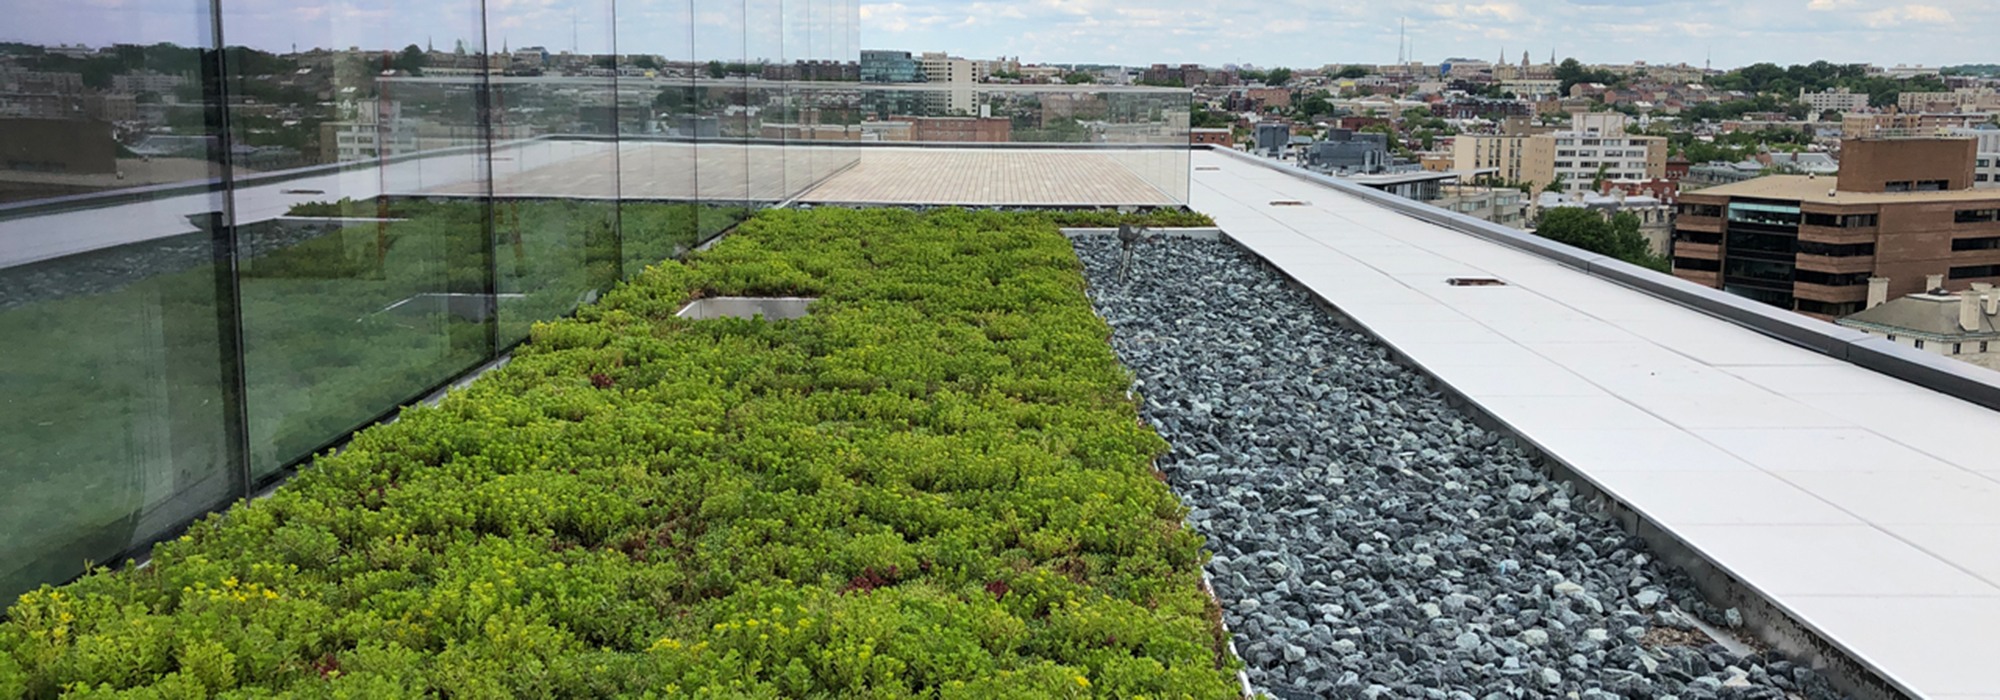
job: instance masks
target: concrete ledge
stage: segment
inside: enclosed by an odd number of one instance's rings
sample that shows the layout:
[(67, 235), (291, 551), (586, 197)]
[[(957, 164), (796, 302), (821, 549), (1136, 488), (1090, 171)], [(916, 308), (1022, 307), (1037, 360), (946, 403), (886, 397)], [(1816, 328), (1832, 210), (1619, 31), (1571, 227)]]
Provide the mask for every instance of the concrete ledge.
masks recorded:
[(2000, 410), (2000, 374), (1750, 300), (1536, 236), (1330, 177), (1211, 144), (1196, 144), (1193, 148), (1203, 148), (1349, 194), (1399, 213), (1541, 257), (1685, 307), (1695, 309), (1774, 338), (1991, 409)]

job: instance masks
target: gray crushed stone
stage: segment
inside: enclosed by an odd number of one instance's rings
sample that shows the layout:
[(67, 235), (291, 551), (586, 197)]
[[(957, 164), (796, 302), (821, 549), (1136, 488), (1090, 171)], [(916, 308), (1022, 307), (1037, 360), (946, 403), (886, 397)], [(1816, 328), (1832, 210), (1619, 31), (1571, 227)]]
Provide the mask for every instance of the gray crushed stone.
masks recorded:
[(1394, 363), (1375, 340), (1343, 327), (1254, 257), (1225, 242), (1156, 237), (1138, 247), (1125, 282), (1119, 282), (1120, 245), (1109, 236), (1077, 239), (1096, 310), (1112, 325), (1115, 350), (1136, 379), (1143, 417), (1174, 446), (1158, 463), (1214, 555), (1207, 568), (1254, 687), (1275, 697), (1458, 700), (1529, 698), (1830, 699), (1843, 697), (1822, 676), (1773, 652), (1737, 656), (1699, 634), (1688, 614), (1724, 628), (1741, 617), (1705, 604), (1684, 574), (1653, 559), (1645, 544), (1533, 465), (1521, 447), (1449, 407), (1418, 373)]

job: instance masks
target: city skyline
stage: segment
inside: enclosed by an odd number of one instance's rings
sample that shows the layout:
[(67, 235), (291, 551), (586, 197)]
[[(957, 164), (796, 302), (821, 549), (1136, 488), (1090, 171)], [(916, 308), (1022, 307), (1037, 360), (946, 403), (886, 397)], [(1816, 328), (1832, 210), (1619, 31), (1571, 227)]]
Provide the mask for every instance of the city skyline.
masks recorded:
[[(554, 52), (653, 54), (704, 60), (850, 58), (861, 48), (939, 51), (970, 57), (1017, 56), (1034, 63), (1184, 63), (1309, 67), (1335, 63), (1393, 63), (1401, 54), (1427, 64), (1450, 58), (1517, 61), (1524, 52), (1535, 61), (1574, 57), (1586, 63), (1683, 63), (1730, 68), (1762, 62), (1784, 64), (1812, 62), (1943, 65), (1990, 62), (1976, 37), (2000, 30), (2000, 11), (1965, 0), (1889, 3), (1860, 0), (1790, 0), (1736, 4), (1707, 0), (1554, 0), (1441, 4), (1388, 3), (1335, 8), (1264, 4), (1229, 13), (1172, 1), (1132, 9), (1097, 0), (1051, 0), (1007, 4), (950, 0), (854, 4), (854, 0), (817, 0), (808, 4), (823, 16), (855, 12), (867, 30), (841, 37), (818, 26), (787, 26), (783, 37), (741, 34), (746, 19), (766, 15), (802, 16), (794, 3), (771, 0), (716, 7), (664, 0), (626, 0), (615, 38), (603, 12), (547, 0), (507, 0), (490, 9), (485, 35), (500, 48), (545, 47)], [(320, 48), (430, 46), (450, 51), (462, 40), (476, 51), (481, 41), (476, 2), (390, 9), (382, 0), (291, 5), (255, 0), (227, 7), (225, 42), (275, 52)], [(199, 7), (162, 0), (96, 0), (80, 7), (27, 6), (0, 35), (0, 41), (101, 46), (114, 43), (203, 42), (207, 32)], [(691, 13), (697, 30), (690, 35), (650, 29), (684, 26)], [(1632, 42), (1635, 32), (1654, 32), (1660, 40)]]

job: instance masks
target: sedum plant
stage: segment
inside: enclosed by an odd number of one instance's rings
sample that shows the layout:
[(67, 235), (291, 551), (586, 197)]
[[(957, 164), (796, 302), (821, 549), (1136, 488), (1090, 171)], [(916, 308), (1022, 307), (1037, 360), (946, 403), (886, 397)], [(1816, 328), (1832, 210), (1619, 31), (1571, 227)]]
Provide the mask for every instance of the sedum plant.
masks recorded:
[[(1238, 694), (1217, 612), (1199, 588), (1202, 543), (1149, 463), (1167, 445), (1138, 419), (1104, 325), (1088, 306), (1079, 265), (1052, 218), (1038, 214), (822, 210), (765, 210), (712, 250), (656, 265), (570, 319), (538, 324), (512, 363), (431, 407), (407, 408), (395, 423), (370, 427), (269, 497), (208, 518), (156, 550), (151, 567), (106, 571), (23, 595), (0, 625), (0, 697), (157, 698), (207, 697), (1220, 698)], [(810, 316), (788, 321), (678, 319), (674, 311), (701, 295), (818, 296)]]

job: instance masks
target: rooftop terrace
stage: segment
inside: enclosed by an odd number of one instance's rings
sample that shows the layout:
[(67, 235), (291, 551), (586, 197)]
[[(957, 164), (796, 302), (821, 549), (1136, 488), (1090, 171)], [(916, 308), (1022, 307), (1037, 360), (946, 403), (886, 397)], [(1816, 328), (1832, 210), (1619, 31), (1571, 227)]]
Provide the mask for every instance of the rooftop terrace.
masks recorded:
[[(113, 489), (146, 503), (138, 517), (165, 522), (198, 514), (209, 506), (172, 500), (225, 497), (246, 482), (271, 483), (290, 451), (311, 453), (324, 437), (373, 420), (382, 408), (411, 400), (483, 363), (527, 335), (530, 323), (552, 321), (576, 310), (584, 318), (539, 330), (527, 354), (546, 358), (568, 350), (560, 381), (533, 379), (526, 366), (489, 378), (446, 408), (460, 414), (508, 391), (561, 395), (647, 385), (648, 371), (681, 371), (675, 362), (649, 364), (599, 330), (633, 312), (681, 332), (685, 322), (664, 320), (682, 299), (664, 291), (648, 299), (642, 289), (808, 296), (837, 293), (844, 274), (820, 261), (822, 248), (795, 247), (781, 266), (725, 250), (717, 257), (743, 270), (741, 280), (725, 274), (694, 286), (644, 277), (605, 305), (590, 305), (612, 281), (709, 240), (745, 215), (739, 208), (792, 200), (813, 204), (1091, 208), (1187, 206), (1210, 215), (1230, 244), (1255, 256), (1332, 311), (1334, 320), (1366, 333), (1350, 340), (1356, 352), (1372, 352), (1374, 342), (1429, 378), (1443, 399), (1409, 394), (1425, 411), (1462, 410), (1496, 437), (1512, 436), (1570, 489), (1581, 500), (1602, 496), (1606, 510), (1673, 567), (1643, 570), (1676, 592), (1674, 577), (1684, 575), (1719, 608), (1736, 607), (1746, 626), (1737, 634), (1760, 638), (1805, 664), (1820, 664), (1862, 697), (1987, 697), (1994, 687), (1981, 669), (1992, 648), (1984, 632), (2000, 622), (2000, 560), (1986, 543), (2000, 530), (2000, 459), (1976, 436), (2000, 434), (2000, 383), (1995, 374), (1862, 339), (1859, 334), (1789, 315), (1619, 263), (1248, 156), (1219, 150), (1175, 151), (1137, 147), (933, 147), (733, 143), (608, 142), (588, 139), (537, 139), (504, 148), (489, 180), (480, 180), (477, 161), (465, 154), (429, 154), (370, 168), (340, 168), (246, 181), (234, 193), (238, 221), (266, 224), (304, 204), (339, 194), (363, 200), (362, 220), (334, 219), (329, 229), (266, 250), (246, 241), (236, 299), (206, 299), (218, 277), (212, 270), (184, 267), (142, 284), (112, 285), (113, 293), (15, 313), (14, 319), (68, 319), (63, 322), (155, 336), (215, 322), (236, 302), (252, 378), (300, 389), (323, 388), (337, 368), (393, 378), (375, 395), (328, 414), (329, 394), (294, 405), (268, 395), (252, 399), (284, 408), (250, 422), (255, 472), (202, 486), (168, 468), (198, 451), (229, 449), (220, 434), (151, 452), (153, 442), (95, 447), (120, 452), (102, 460), (136, 459), (150, 470), (132, 483), (69, 490), (87, 496)], [(98, 369), (91, 376), (62, 379), (77, 392), (107, 391), (139, 397), (114, 400), (120, 411), (87, 416), (113, 433), (189, 435), (188, 425), (170, 424), (168, 407), (223, 402), (224, 393), (200, 387), (216, 369), (199, 360), (228, 351), (182, 339), (154, 347), (142, 339), (91, 344), (88, 352), (54, 342), (11, 370), (21, 382), (72, 376), (60, 361)], [(193, 234), (207, 247), (209, 233), (188, 218), (214, 208), (219, 197), (196, 188), (107, 206), (53, 206), (0, 220), (9, 271), (45, 273), (51, 260), (148, 241), (179, 241)], [(188, 552), (244, 552), (250, 558), (324, 566), (327, 559), (358, 567), (378, 567), (390, 556), (375, 533), (347, 532), (332, 550), (297, 550), (316, 545), (281, 531), (281, 521), (198, 529), (200, 544), (184, 551), (171, 546), (157, 571), (199, 571), (202, 585), (217, 587), (229, 573), (240, 583), (252, 580), (244, 571), (187, 564)], [(957, 367), (946, 342), (912, 359), (864, 352), (816, 370), (838, 374), (817, 377), (856, 391), (893, 389), (895, 373), (906, 370), (938, 382), (935, 371)], [(921, 559), (905, 557), (889, 550), (853, 553), (836, 566), (806, 566), (831, 596), (894, 586)], [(1032, 347), (987, 310), (974, 313), (963, 343), (997, 343), (1043, 362), (1102, 356), (1101, 336), (1064, 338)], [(1208, 684), (1229, 667), (1224, 653), (1195, 626), (1161, 634), (1194, 645), (1165, 665), (1194, 684)], [(444, 312), (412, 319), (382, 315), (382, 307), (426, 294), (491, 298), (499, 317), (451, 318)], [(813, 232), (804, 238), (840, 255), (901, 240), (903, 220), (897, 226), (863, 227), (870, 235), (844, 237), (819, 229), (815, 219), (776, 212), (766, 218)], [(929, 314), (961, 281), (913, 271), (912, 285), (879, 300), (888, 308)], [(1088, 673), (1040, 679), (1109, 691), (1106, 662), (1007, 650), (996, 669), (1050, 657)], [(545, 524), (561, 537), (586, 536), (593, 543), (620, 546), (619, 528), (647, 523), (588, 524), (586, 514), (570, 513)], [(1331, 650), (1322, 667), (1368, 669), (1369, 639), (1341, 633), (1308, 651)], [(981, 588), (1004, 607), (1013, 592), (1040, 584), (1003, 576), (982, 578), (961, 572), (946, 586)], [(66, 446), (43, 423), (12, 464), (53, 465), (70, 456), (41, 448)], [(1287, 679), (1267, 674), (1300, 662), (1289, 648), (1266, 646), (1245, 653), (1270, 688)], [(328, 490), (327, 481), (381, 474), (364, 436), (364, 452), (302, 488)], [(1061, 542), (1017, 542), (1035, 555), (1025, 572), (1040, 566), (1075, 581), (1077, 565), (1063, 564)], [(125, 574), (68, 589), (115, 598), (149, 590), (141, 575)], [(619, 510), (626, 476), (612, 470), (586, 485), (605, 513)], [(720, 323), (714, 325), (784, 352), (803, 340), (781, 325), (769, 334)], [(388, 503), (392, 480), (365, 486), (384, 490), (335, 507), (365, 519)], [(526, 512), (496, 500), (469, 522), (482, 534)], [(1469, 655), (1515, 648), (1520, 631), (1499, 634), (1490, 629), (1475, 633)], [(1185, 562), (1173, 558), (1166, 594), (1200, 602)], [(1646, 585), (1630, 591), (1591, 591), (1601, 605), (1651, 607), (1637, 602)], [(344, 355), (343, 338), (365, 345), (397, 348), (399, 360)], [(547, 397), (561, 405), (556, 422), (586, 423), (598, 408)], [(1083, 557), (1083, 580), (1128, 556), (1118, 544), (1100, 560)], [(788, 551), (755, 538), (706, 546), (741, 552)], [(648, 626), (646, 644), (695, 643), (693, 632), (674, 636)], [(105, 542), (133, 536), (134, 525), (120, 520), (89, 551), (106, 551)], [(746, 381), (743, 368), (697, 365), (733, 386)], [(989, 254), (989, 249), (969, 243), (940, 254), (943, 261)], [(713, 611), (703, 624), (745, 624), (756, 617)], [(643, 549), (701, 548), (671, 537), (640, 542)], [(480, 477), (461, 486), (515, 494), (519, 489)], [(1096, 225), (1116, 222), (1116, 216), (1084, 213), (1065, 221)], [(855, 311), (837, 299), (815, 306), (815, 316)], [(267, 510), (299, 507), (299, 498), (282, 489)], [(771, 438), (779, 448), (808, 441), (810, 430)], [(500, 273), (485, 282), (461, 275), (459, 264)], [(14, 617), (56, 609), (60, 599), (40, 599)], [(1186, 483), (1175, 484), (1186, 504), (1208, 510)], [(376, 208), (368, 201), (427, 200), (422, 206)], [(279, 596), (301, 591), (273, 579), (258, 583)], [(620, 423), (614, 433), (647, 434), (644, 421)], [(1029, 237), (1053, 235), (1053, 219), (1044, 219)], [(438, 424), (420, 423), (380, 434), (404, 435)], [(1148, 511), (1177, 532), (1176, 513)], [(446, 460), (424, 458), (416, 469), (446, 469)], [(607, 248), (605, 230), (619, 231), (621, 251)], [(825, 226), (849, 226), (859, 221), (833, 214)], [(1015, 388), (1036, 396), (1059, 387), (1038, 385)], [(1016, 434), (987, 447), (1033, 443)], [(1562, 487), (1535, 482), (1537, 500)], [(1450, 285), (1450, 279), (1492, 280), (1499, 284)], [(694, 163), (698, 177), (684, 177), (676, 164)], [(756, 245), (759, 225), (754, 219), (744, 246)], [(1682, 607), (1697, 618), (1696, 599), (1680, 597)], [(359, 647), (327, 646), (338, 659)], [(1649, 648), (1636, 639), (1605, 648)], [(312, 314), (300, 314), (302, 299), (316, 299)], [(730, 465), (749, 458), (732, 453), (717, 459)], [(328, 578), (319, 595), (347, 584)], [(1560, 682), (1592, 680), (1581, 669)], [(555, 625), (571, 632), (588, 626), (580, 621)], [(915, 535), (903, 525), (890, 526), (907, 541)], [(1259, 639), (1260, 631), (1237, 628), (1244, 639)], [(1364, 655), (1348, 660), (1342, 640)], [(1324, 434), (1337, 439), (1346, 428), (1336, 424)], [(529, 207), (502, 207), (510, 200), (535, 202)], [(1216, 577), (1236, 573), (1236, 568), (1212, 568)], [(1016, 618), (1035, 619), (1032, 611), (1010, 611)], [(1060, 269), (1058, 262), (1037, 257), (1037, 264)], [(758, 381), (785, 383), (782, 372)], [(84, 312), (87, 302), (113, 311)], [(306, 318), (293, 329), (279, 320)], [(1093, 283), (1104, 286), (1102, 261)], [(1587, 518), (1554, 510), (1554, 518)], [(1569, 573), (1572, 563), (1546, 566)], [(1358, 614), (1374, 603), (1344, 608)], [(37, 392), (44, 402), (61, 392)], [(230, 235), (250, 236), (248, 224)], [(1230, 617), (1232, 626), (1256, 618)], [(918, 392), (935, 399), (936, 386)], [(311, 418), (311, 427), (286, 421)], [(85, 401), (75, 415), (91, 414)], [(503, 433), (491, 427), (469, 433)], [(1776, 657), (1759, 657), (1765, 669)], [(1304, 432), (1307, 447), (1317, 434)]]

